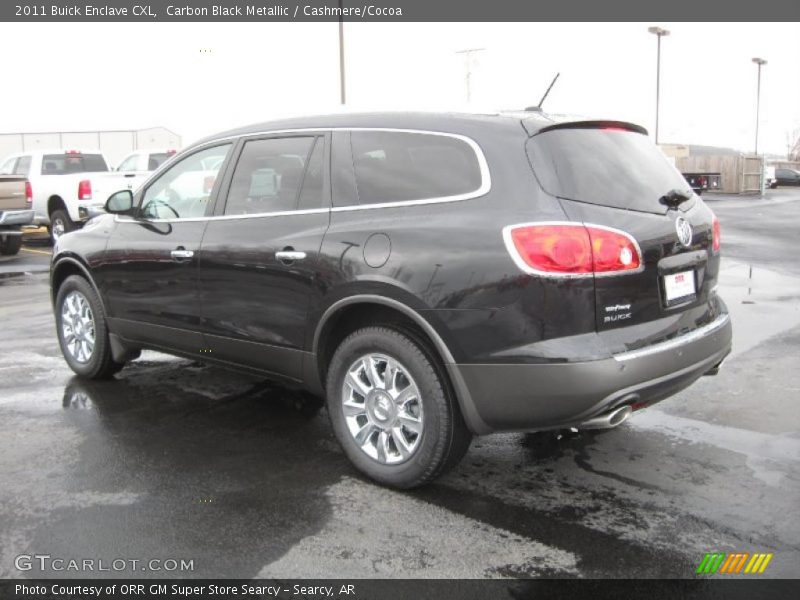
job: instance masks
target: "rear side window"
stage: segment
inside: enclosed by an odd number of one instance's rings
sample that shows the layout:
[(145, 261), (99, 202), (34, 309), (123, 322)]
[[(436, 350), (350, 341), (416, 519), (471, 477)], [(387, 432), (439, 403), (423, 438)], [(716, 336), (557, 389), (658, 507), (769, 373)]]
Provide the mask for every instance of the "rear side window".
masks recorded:
[(296, 209), (302, 180), (311, 151), (315, 141), (315, 137), (289, 137), (247, 141), (236, 164), (225, 208), (225, 215), (238, 215), (290, 211)]
[(559, 197), (604, 206), (662, 214), (667, 209), (658, 200), (672, 189), (686, 190), (688, 186), (685, 180), (647, 136), (639, 133), (615, 129), (560, 129), (544, 132), (534, 136), (527, 143), (527, 153), (536, 176), (545, 191)]
[(58, 175), (88, 172), (103, 172), (108, 171), (108, 167), (102, 155), (95, 154), (65, 153), (63, 154), (48, 154), (43, 156), (42, 167), (41, 171), (43, 175)]
[(420, 200), (456, 196), (475, 192), (481, 188), (482, 178), (479, 161), (474, 148), (464, 140), (445, 135), (417, 133), (373, 131), (363, 132), (355, 131), (350, 134), (359, 204), (368, 204)]

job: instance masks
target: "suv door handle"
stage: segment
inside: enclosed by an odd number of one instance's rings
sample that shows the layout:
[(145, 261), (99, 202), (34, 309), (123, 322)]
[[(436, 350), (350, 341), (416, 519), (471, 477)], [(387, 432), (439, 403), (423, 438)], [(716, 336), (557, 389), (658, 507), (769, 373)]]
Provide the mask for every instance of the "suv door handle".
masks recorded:
[(191, 250), (187, 250), (181, 247), (178, 248), (172, 251), (170, 253), (173, 260), (180, 261), (191, 259), (195, 253)]
[(292, 249), (286, 249), (281, 251), (276, 252), (275, 257), (280, 261), (286, 263), (302, 260), (306, 258), (306, 253), (301, 251), (295, 251)]

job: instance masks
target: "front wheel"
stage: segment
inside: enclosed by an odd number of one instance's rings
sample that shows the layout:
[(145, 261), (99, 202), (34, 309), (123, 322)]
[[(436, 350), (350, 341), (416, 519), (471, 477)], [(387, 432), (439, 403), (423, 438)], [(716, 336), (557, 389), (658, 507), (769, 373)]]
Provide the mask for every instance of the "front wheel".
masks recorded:
[(102, 305), (96, 292), (89, 282), (82, 277), (74, 275), (67, 278), (58, 290), (55, 306), (56, 325), (59, 342), (63, 356), (70, 367), (76, 374), (91, 379), (102, 379), (110, 377), (125, 365), (114, 361), (111, 354), (110, 343)]
[(405, 332), (385, 327), (369, 327), (356, 331), (344, 340), (335, 352), (329, 368), (327, 380), (327, 407), (334, 431), (347, 456), (358, 470), (376, 481), (397, 488), (413, 488), (429, 482), (456, 464), (467, 451), (471, 438), (443, 370), (425, 346)]

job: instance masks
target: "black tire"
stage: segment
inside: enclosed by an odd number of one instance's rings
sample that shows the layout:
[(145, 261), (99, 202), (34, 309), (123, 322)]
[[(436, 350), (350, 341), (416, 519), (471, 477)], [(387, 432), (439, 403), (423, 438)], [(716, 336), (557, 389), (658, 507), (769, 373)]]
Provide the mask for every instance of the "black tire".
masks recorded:
[(16, 255), (20, 250), (22, 243), (22, 235), (9, 235), (0, 238), (0, 254), (8, 256)]
[[(402, 489), (414, 488), (428, 483), (457, 464), (467, 451), (472, 437), (466, 425), (444, 369), (430, 350), (410, 332), (381, 326), (359, 329), (346, 338), (336, 350), (329, 366), (326, 385), (328, 413), (335, 433), (347, 456), (356, 468), (370, 478), (384, 485)], [(424, 423), (416, 448), (408, 458), (398, 464), (385, 464), (363, 451), (350, 432), (343, 410), (343, 389), (348, 370), (358, 359), (370, 353), (385, 355), (398, 362), (410, 374), (420, 392)]]
[[(59, 343), (63, 356), (70, 367), (77, 375), (90, 379), (107, 379), (124, 367), (124, 363), (118, 363), (113, 360), (111, 353), (109, 337), (102, 305), (92, 285), (84, 277), (73, 275), (65, 279), (58, 290), (55, 306), (55, 316), (56, 326)], [(63, 317), (63, 309), (64, 301), (72, 292), (77, 292), (86, 300), (90, 309), (94, 328), (94, 347), (88, 360), (82, 361), (75, 357), (69, 349), (64, 338)]]
[[(51, 240), (54, 244), (58, 236), (77, 229), (77, 225), (73, 222), (66, 211), (62, 209), (57, 209), (50, 214), (50, 224), (49, 229)], [(59, 230), (62, 232), (59, 234)]]

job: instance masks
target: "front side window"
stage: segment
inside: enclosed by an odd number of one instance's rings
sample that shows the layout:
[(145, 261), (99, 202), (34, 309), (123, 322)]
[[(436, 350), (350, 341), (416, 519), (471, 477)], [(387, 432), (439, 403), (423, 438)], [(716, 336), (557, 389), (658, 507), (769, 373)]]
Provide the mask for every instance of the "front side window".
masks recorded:
[(225, 215), (255, 214), (296, 210), (301, 185), (311, 151), (315, 141), (315, 137), (288, 137), (246, 141), (236, 166), (228, 195), (225, 211)]
[(231, 148), (231, 143), (206, 149), (191, 155), (172, 166), (148, 187), (142, 200), (140, 213), (142, 217), (152, 219), (196, 218), (204, 216), (215, 183), (225, 159)]
[(464, 140), (445, 135), (417, 133), (373, 131), (362, 132), (354, 131), (351, 135), (353, 158), (359, 203), (366, 204), (432, 199), (462, 195), (475, 192), (481, 188), (482, 180), (480, 165), (475, 150)]

